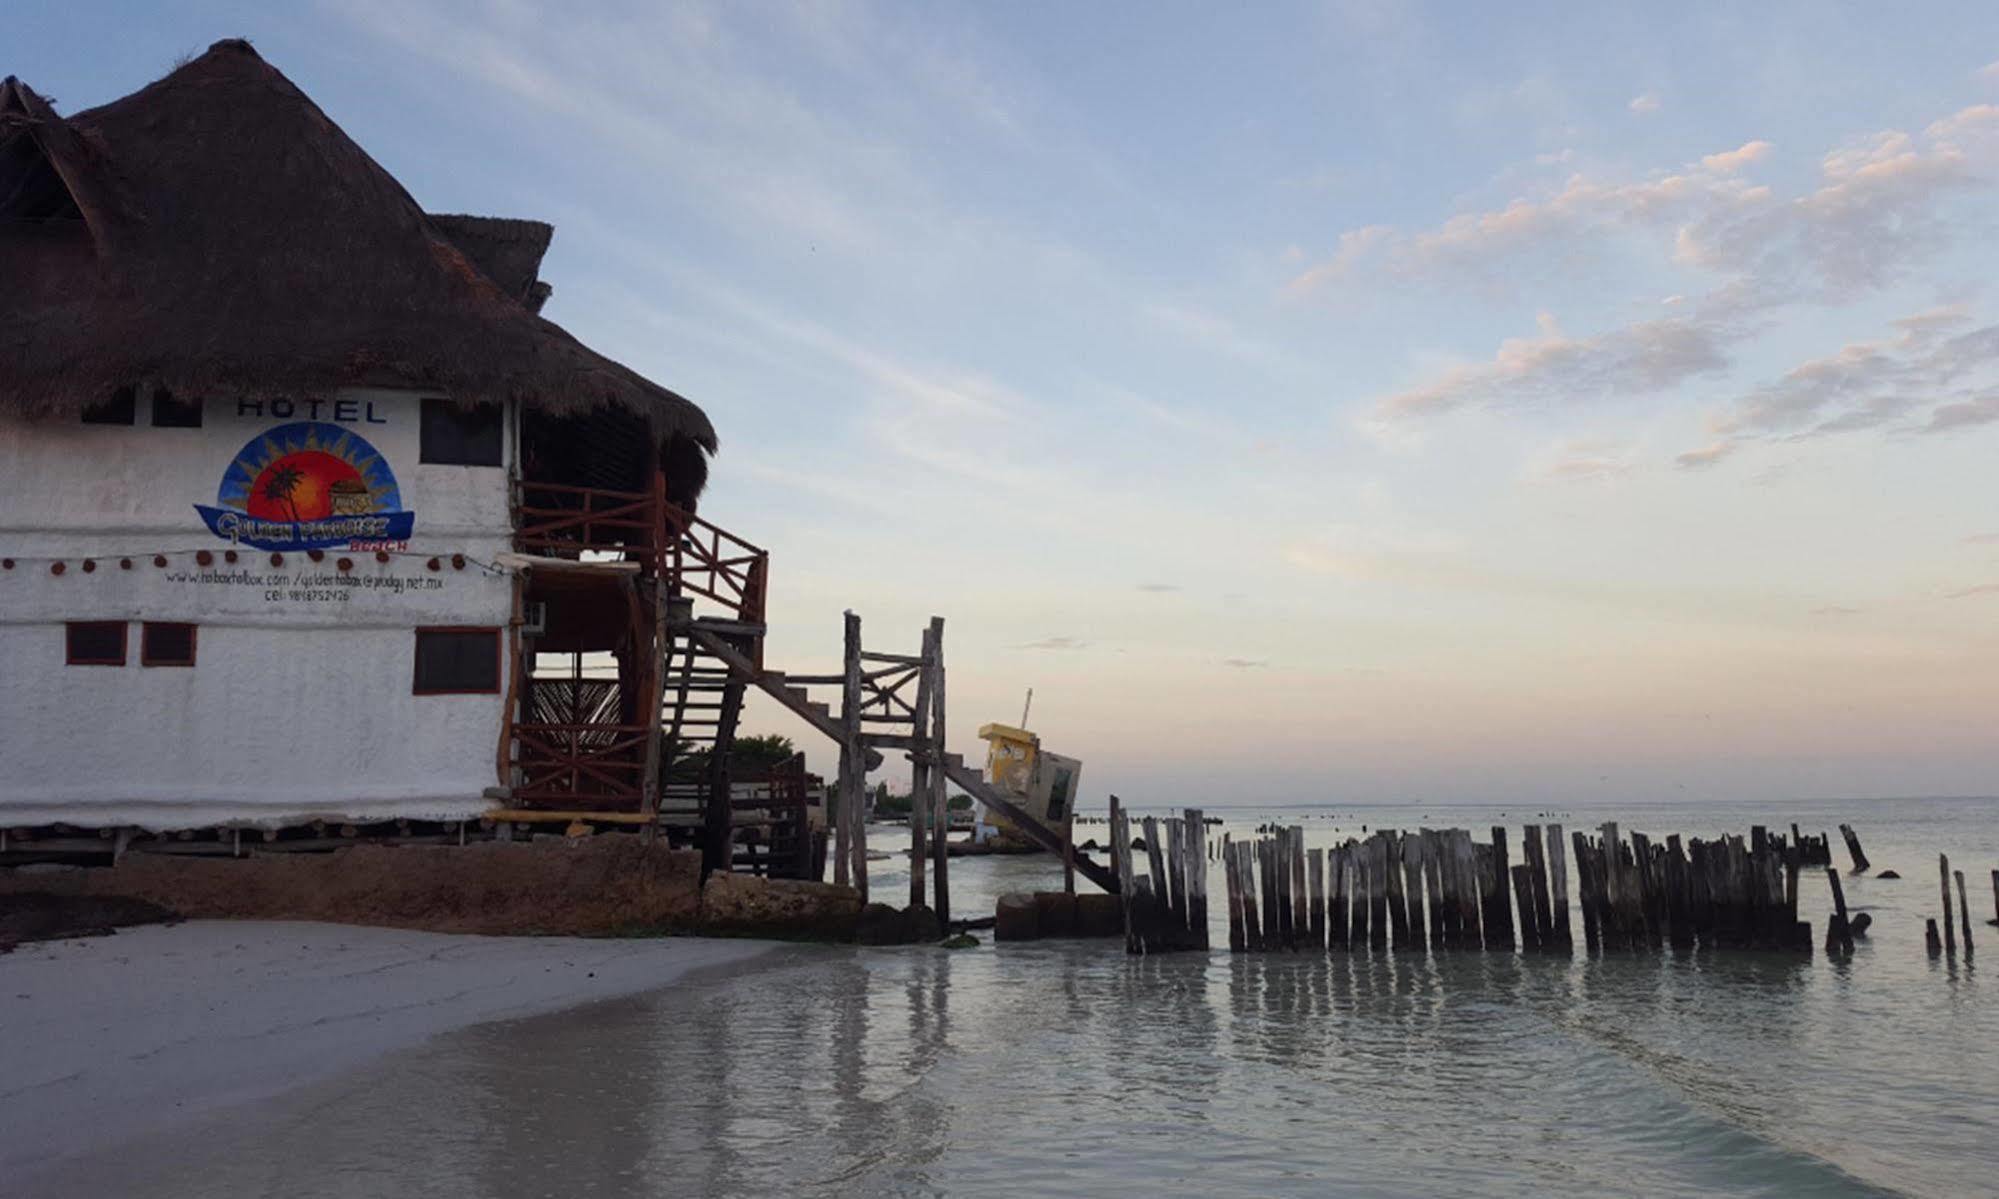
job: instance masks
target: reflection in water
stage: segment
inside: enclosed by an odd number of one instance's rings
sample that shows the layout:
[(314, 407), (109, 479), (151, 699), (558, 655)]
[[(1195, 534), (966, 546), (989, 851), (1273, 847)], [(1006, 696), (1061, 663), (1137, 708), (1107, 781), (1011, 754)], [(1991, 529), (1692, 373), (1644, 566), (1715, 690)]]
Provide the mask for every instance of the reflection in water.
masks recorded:
[[(153, 1149), (68, 1173), (59, 1193), (524, 1196), (856, 1194), (1263, 1194), (1339, 1190), (1373, 1194), (1869, 1194), (1872, 1185), (1940, 1194), (1982, 1189), (1993, 1165), (1999, 1083), (1991, 1070), (1943, 1064), (1938, 1048), (1982, 1053), (1995, 1029), (1963, 988), (1916, 1003), (1861, 971), (1761, 955), (1571, 959), (1492, 954), (1179, 955), (1133, 960), (1099, 946), (1037, 946), (971, 952), (791, 949), (760, 966), (648, 997), (459, 1032), (421, 1051)], [(242, 1144), (297, 1146), (281, 1154), (241, 1154)], [(1959, 1018), (1953, 1042), (1934, 1035)]]
[[(1850, 961), (1753, 954), (1640, 954), (1598, 959), (1476, 952), (1124, 956), (1115, 943), (986, 947), (972, 951), (785, 948), (752, 967), (648, 996), (465, 1031), (349, 1076), (44, 1180), (44, 1194), (367, 1196), (957, 1195), (1588, 1194), (1950, 1195), (1989, 1192), (1999, 1161), (1999, 1006), (1981, 1001), (1974, 964), (1925, 957), (1920, 924), (1935, 888), (1869, 877), (1848, 882), (1848, 899), (1876, 915), (1875, 932)], [(1999, 856), (1982, 810), (1898, 829), (1861, 818), (1878, 861), (1906, 866), (1943, 844)], [(974, 908), (1033, 875), (1031, 861), (955, 862), (954, 883)], [(1707, 813), (1661, 818), (1651, 826), (1703, 833), (1726, 822)], [(1806, 901), (1822, 928), (1823, 896)]]

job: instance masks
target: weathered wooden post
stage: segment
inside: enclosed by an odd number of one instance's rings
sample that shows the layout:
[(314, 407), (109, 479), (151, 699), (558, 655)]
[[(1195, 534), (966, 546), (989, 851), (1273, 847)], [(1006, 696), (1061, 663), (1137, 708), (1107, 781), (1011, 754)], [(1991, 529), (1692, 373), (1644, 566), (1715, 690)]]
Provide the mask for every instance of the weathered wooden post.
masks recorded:
[(1350, 864), (1344, 846), (1335, 846), (1329, 852), (1330, 890), (1327, 918), (1329, 947), (1344, 949), (1350, 945), (1351, 923), (1348, 901)]
[(926, 819), (932, 800), (929, 776), (932, 768), (928, 740), (930, 695), (934, 679), (935, 623), (922, 633), (918, 679), (913, 705), (911, 765), (912, 769), (909, 814), (911, 841), (910, 857), (909, 906), (915, 908), (926, 904), (925, 864), (930, 852)]
[(932, 870), (934, 877), (934, 909), (941, 926), (948, 929), (951, 913), (948, 873), (949, 859), (949, 798), (948, 782), (943, 765), (948, 744), (946, 718), (946, 671), (942, 646), (944, 620), (933, 616), (931, 623), (934, 664), (933, 683), (930, 698), (931, 730), (930, 743), (933, 765), (929, 778), (932, 791)]
[(1350, 921), (1349, 946), (1354, 949), (1364, 948), (1368, 944), (1370, 907), (1367, 878), (1368, 868), (1367, 853), (1363, 844), (1349, 837), (1344, 848), (1347, 859), (1348, 900)]
[(1956, 942), (1953, 913), (1950, 894), (1950, 871), (1947, 855), (1939, 854), (1939, 860), (1944, 939), (1946, 954), (1954, 958), (1956, 951)]
[(1110, 831), (1113, 867), (1119, 886), (1120, 905), (1123, 914), (1127, 953), (1139, 953), (1134, 907), (1134, 869), (1129, 821), (1118, 797), (1114, 794), (1109, 797)]
[(1962, 871), (1954, 871), (1953, 876), (1957, 886), (1965, 956), (1968, 962), (1973, 954), (1973, 937), (1966, 893), (1964, 875)]
[(1852, 861), (1852, 867), (1855, 873), (1864, 872), (1870, 868), (1869, 862), (1862, 849), (1857, 835), (1850, 825), (1842, 823), (1838, 827), (1848, 848)]
[(1408, 949), (1421, 951), (1426, 948), (1427, 938), (1424, 909), (1423, 866), (1427, 843), (1419, 836), (1398, 835), (1398, 840), (1402, 857), (1403, 885), (1407, 913)]
[[(1510, 870), (1506, 829), (1502, 826), (1492, 826), (1492, 915), (1497, 918), (1501, 947), (1511, 949), (1514, 943), (1514, 926), (1508, 894), (1508, 877)], [(1489, 929), (1486, 942), (1491, 946), (1493, 938)]]
[(1190, 919), (1192, 923), (1195, 947), (1204, 950), (1210, 949), (1210, 937), (1208, 903), (1208, 859), (1205, 817), (1201, 809), (1188, 809), (1185, 814), (1191, 839), (1190, 859), (1193, 875), (1193, 902), (1190, 907)]
[(1227, 895), (1229, 926), (1229, 943), (1231, 952), (1238, 953), (1245, 951), (1246, 941), (1244, 937), (1242, 899), (1240, 888), (1240, 879), (1234, 854), (1234, 844), (1225, 832), (1219, 848), (1223, 860), (1224, 876)]
[(1309, 942), (1314, 948), (1322, 950), (1327, 947), (1326, 897), (1325, 882), (1325, 852), (1323, 848), (1314, 847), (1308, 851), (1308, 863), (1310, 927)]
[(1943, 949), (1936, 918), (1926, 918), (1926, 947), (1929, 956), (1933, 958), (1941, 956)]
[(1599, 950), (1599, 935), (1596, 898), (1597, 883), (1595, 879), (1593, 857), (1586, 835), (1579, 830), (1571, 834), (1578, 874), (1578, 902), (1582, 913), (1585, 935), (1586, 951), (1593, 954)]
[(1546, 828), (1548, 865), (1551, 887), (1552, 946), (1567, 952), (1572, 949), (1572, 940), (1566, 857), (1567, 853), (1562, 825), (1550, 823)]
[(1260, 894), (1255, 868), (1254, 842), (1236, 842), (1235, 849), (1239, 863), (1245, 914), (1245, 938), (1247, 947), (1252, 951), (1263, 952), (1268, 946), (1267, 930), (1260, 919), (1258, 901)]
[(1826, 871), (1834, 901), (1835, 909), (1828, 925), (1826, 947), (1828, 953), (1852, 954), (1853, 948), (1851, 927), (1841, 881), (1837, 871), (1828, 865)]
[(1377, 834), (1382, 840), (1382, 848), (1386, 901), (1394, 949), (1404, 950), (1408, 949), (1410, 936), (1403, 859), (1402, 837), (1394, 831), (1384, 830)]

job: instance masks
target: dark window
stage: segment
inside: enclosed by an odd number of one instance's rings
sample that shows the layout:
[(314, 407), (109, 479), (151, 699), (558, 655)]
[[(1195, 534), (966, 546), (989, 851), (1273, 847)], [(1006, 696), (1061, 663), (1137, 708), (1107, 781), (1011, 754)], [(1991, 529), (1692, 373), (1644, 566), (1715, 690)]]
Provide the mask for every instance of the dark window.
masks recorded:
[(176, 398), (170, 391), (159, 389), (154, 392), (152, 399), (152, 424), (156, 427), (185, 428), (198, 428), (202, 426), (203, 409), (200, 397), (184, 400)]
[(502, 464), (503, 410), (496, 402), (463, 407), (448, 399), (426, 398), (421, 401), (420, 446), (419, 459), (421, 463), (481, 466), (498, 466)]
[(84, 424), (134, 425), (136, 412), (135, 394), (132, 388), (120, 388), (106, 401), (86, 408), (81, 415)]
[(98, 665), (125, 666), (127, 649), (127, 625), (123, 622), (91, 621), (87, 622), (67, 622), (66, 627), (66, 660), (68, 665)]
[(154, 622), (149, 621), (142, 624), (141, 665), (148, 667), (191, 667), (195, 665), (196, 647), (196, 625), (188, 623)]
[(499, 629), (418, 629), (416, 633), (414, 692), (418, 694), (498, 693), (500, 676)]

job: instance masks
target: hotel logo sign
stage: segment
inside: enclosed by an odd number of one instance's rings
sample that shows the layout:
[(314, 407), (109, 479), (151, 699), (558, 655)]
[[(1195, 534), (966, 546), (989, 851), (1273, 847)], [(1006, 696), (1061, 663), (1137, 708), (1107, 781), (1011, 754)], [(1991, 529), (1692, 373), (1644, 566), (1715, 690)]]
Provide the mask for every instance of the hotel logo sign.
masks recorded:
[(214, 506), (194, 505), (212, 533), (231, 542), (274, 551), (343, 547), (362, 548), (406, 541), (413, 532), (415, 513), (403, 510), (398, 484), (385, 459), (366, 439), (336, 424), (304, 420), (273, 427), (247, 443), (224, 472)]

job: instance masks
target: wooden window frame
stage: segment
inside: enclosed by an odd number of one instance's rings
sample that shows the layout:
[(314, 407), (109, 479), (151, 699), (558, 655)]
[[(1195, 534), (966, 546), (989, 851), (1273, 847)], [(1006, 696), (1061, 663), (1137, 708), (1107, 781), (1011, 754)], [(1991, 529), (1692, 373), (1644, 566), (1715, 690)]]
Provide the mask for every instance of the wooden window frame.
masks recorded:
[[(198, 663), (198, 625), (192, 622), (166, 621), (143, 621), (141, 628), (140, 666), (145, 667), (174, 668), (194, 668)], [(158, 627), (186, 628), (188, 634), (188, 657), (184, 660), (156, 657), (151, 651), (149, 632)]]
[[(101, 666), (124, 667), (129, 660), (129, 622), (105, 620), (64, 621), (65, 633), (65, 664), (69, 666)], [(88, 625), (115, 626), (119, 631), (119, 649), (117, 658), (80, 658), (75, 655), (71, 640), (71, 632), (75, 627)]]
[[(183, 401), (164, 388), (154, 389), (150, 403), (150, 422), (152, 427), (194, 429), (203, 428), (205, 415), (203, 399), (199, 395)], [(162, 421), (163, 414), (170, 418)]]
[[(507, 419), (505, 405), (497, 401), (487, 401), (468, 410), (449, 397), (429, 396), (419, 399), (418, 425), (419, 439), (419, 464), (484, 468), (504, 468), (506, 460)], [(426, 435), (434, 411), (448, 412), (461, 419), (482, 407), (494, 408), (497, 440), (492, 461), (466, 461), (461, 457), (431, 456), (434, 452)]]
[[(505, 640), (501, 626), (485, 626), (449, 625), (445, 626), (418, 626), (413, 630), (412, 651), (412, 694), (418, 696), (457, 695), (500, 695), (505, 684)], [(494, 643), (494, 685), (486, 688), (424, 688), (420, 676), (420, 646), (423, 635), (431, 633), (478, 633), (491, 635)]]
[(135, 388), (127, 387), (115, 390), (111, 396), (100, 402), (86, 406), (80, 414), (81, 424), (123, 427), (136, 427), (138, 414), (138, 400)]

